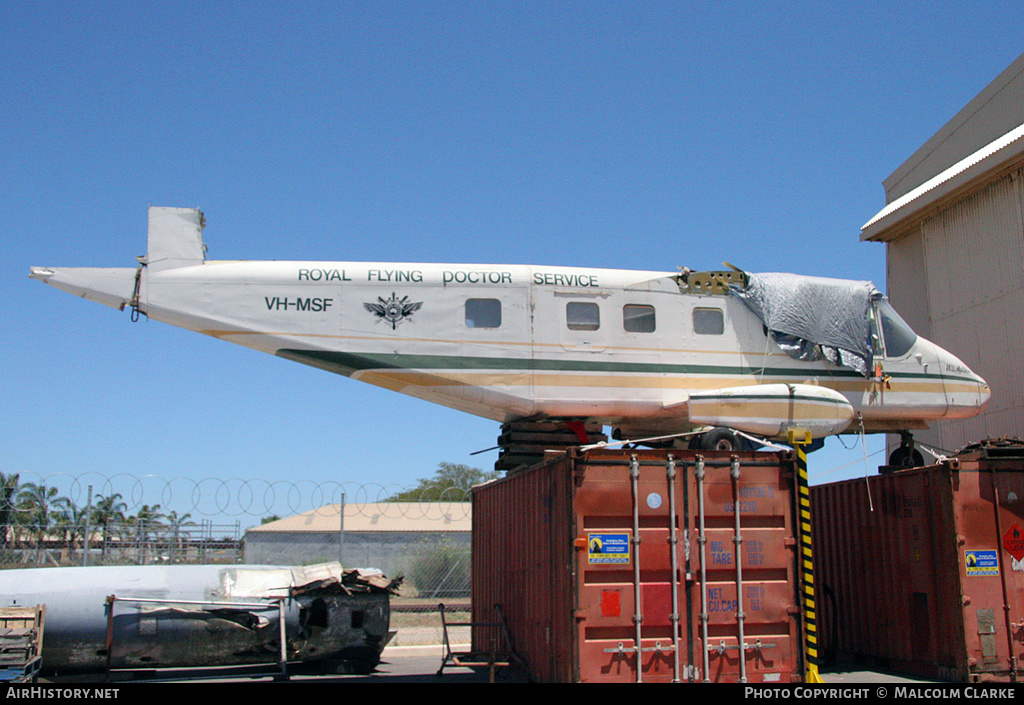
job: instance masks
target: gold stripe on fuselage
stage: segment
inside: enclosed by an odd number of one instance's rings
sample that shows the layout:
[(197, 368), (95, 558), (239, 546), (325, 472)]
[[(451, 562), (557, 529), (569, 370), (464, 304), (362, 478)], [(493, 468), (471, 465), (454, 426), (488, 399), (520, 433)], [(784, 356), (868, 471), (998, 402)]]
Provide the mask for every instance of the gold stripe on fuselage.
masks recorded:
[[(697, 389), (708, 390), (755, 384), (765, 381), (756, 375), (716, 375), (699, 377), (676, 373), (649, 375), (622, 372), (590, 373), (554, 373), (522, 371), (465, 372), (451, 371), (389, 370), (365, 370), (354, 372), (353, 378), (383, 386), (469, 386), (492, 387), (532, 386), (554, 388), (585, 388), (590, 387), (664, 389)], [(814, 384), (841, 392), (869, 392), (878, 389), (880, 383), (869, 380), (817, 379), (812, 382), (807, 381), (812, 376), (795, 374), (789, 377), (773, 376), (771, 382), (784, 383)], [(923, 380), (892, 380), (885, 393), (920, 393), (945, 394), (946, 388), (941, 381)], [(962, 392), (970, 391), (969, 385), (963, 384)]]
[[(472, 386), (488, 388), (534, 387), (543, 388), (632, 388), (677, 390), (684, 389), (709, 390), (767, 382), (756, 368), (750, 373), (697, 376), (689, 373), (667, 372), (657, 374), (616, 371), (551, 373), (526, 370), (463, 372), (456, 370), (370, 369), (353, 372), (352, 378), (396, 391), (412, 386), (430, 388), (449, 386)], [(816, 384), (843, 393), (861, 394), (875, 392), (886, 394), (970, 394), (976, 391), (972, 383), (932, 378), (891, 378), (885, 383), (867, 378), (832, 377), (827, 368), (792, 370), (792, 374), (779, 373), (778, 367), (769, 378), (772, 383)], [(525, 348), (563, 350), (562, 345), (555, 343), (451, 340), (434, 338), (401, 338), (274, 331), (238, 331), (209, 329), (200, 332), (221, 339), (253, 336), (273, 340), (278, 345), (299, 343), (303, 340), (342, 340), (366, 344), (377, 342), (426, 344), (443, 348), (449, 346), (492, 348)], [(685, 364), (668, 362), (673, 359), (744, 358), (762, 363), (790, 358), (780, 352), (648, 348), (617, 346), (607, 346), (601, 351), (643, 355), (657, 353), (666, 366)]]

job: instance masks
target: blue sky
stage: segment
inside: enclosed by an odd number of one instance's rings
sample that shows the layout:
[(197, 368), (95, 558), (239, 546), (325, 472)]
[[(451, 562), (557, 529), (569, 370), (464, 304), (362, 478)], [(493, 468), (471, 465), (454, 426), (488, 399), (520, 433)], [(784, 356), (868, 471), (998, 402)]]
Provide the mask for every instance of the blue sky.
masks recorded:
[[(0, 207), (4, 216), (0, 287), (5, 302), (2, 470), (31, 478), (153, 477), (157, 488), (176, 478), (258, 478), (263, 482), (339, 482), (407, 486), (443, 461), (491, 467), (496, 454), (469, 455), (494, 444), (499, 425), (248, 350), (73, 298), (28, 279), (29, 266), (130, 266), (145, 250), (148, 205), (201, 207), (210, 258), (553, 264), (660, 270), (718, 268), (725, 260), (752, 271), (787, 271), (885, 282), (883, 246), (858, 241), (859, 227), (885, 204), (880, 182), (1021, 53), (1020, 3), (313, 2), (0, 2)], [(832, 442), (811, 460), (811, 477), (828, 480), (863, 474), (863, 463)]]

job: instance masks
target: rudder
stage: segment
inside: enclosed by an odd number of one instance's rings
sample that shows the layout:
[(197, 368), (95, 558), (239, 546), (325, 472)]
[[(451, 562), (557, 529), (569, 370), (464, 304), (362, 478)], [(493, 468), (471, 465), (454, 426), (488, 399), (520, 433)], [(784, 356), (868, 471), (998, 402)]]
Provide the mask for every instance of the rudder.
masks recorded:
[(150, 273), (171, 269), (202, 264), (205, 260), (205, 246), (202, 239), (202, 231), (205, 224), (203, 213), (197, 208), (151, 207), (149, 208), (148, 227), (148, 251), (146, 262)]

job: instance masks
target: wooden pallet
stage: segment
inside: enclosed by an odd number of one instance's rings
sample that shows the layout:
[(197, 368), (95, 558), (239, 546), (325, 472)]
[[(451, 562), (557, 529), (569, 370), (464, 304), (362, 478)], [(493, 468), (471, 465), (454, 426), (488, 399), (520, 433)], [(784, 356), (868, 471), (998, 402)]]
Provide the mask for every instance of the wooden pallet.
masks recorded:
[(0, 607), (0, 682), (30, 682), (35, 680), (41, 666), (45, 608), (44, 604), (28, 607)]

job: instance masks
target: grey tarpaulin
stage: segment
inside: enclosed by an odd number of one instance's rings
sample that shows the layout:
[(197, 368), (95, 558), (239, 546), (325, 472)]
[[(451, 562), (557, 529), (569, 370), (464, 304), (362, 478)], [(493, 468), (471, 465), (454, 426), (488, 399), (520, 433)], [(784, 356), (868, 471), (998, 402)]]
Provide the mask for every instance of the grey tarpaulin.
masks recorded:
[(814, 277), (778, 273), (749, 274), (746, 288), (733, 285), (730, 291), (743, 301), (763, 322), (781, 348), (794, 358), (806, 360), (829, 359), (834, 363), (850, 367), (868, 377), (872, 355), (869, 318), (872, 300), (883, 296), (871, 282)]

